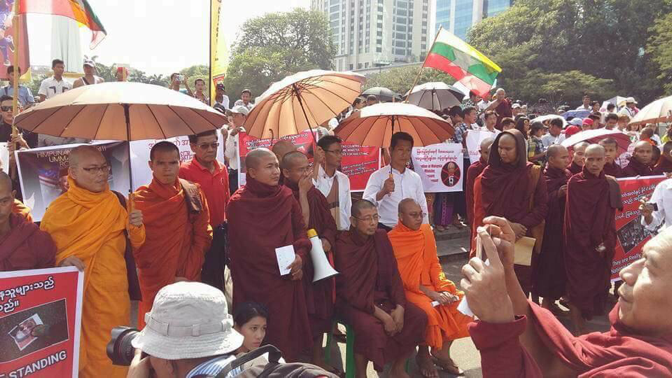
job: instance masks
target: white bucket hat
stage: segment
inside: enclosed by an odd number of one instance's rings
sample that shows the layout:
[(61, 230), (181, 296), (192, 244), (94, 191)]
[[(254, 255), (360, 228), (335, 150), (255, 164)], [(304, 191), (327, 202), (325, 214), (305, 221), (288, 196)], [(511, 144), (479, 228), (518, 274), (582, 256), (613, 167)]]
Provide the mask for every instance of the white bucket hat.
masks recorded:
[(199, 358), (219, 355), (233, 352), (243, 344), (244, 337), (233, 329), (233, 321), (227, 310), (227, 304), (224, 294), (219, 290), (206, 284), (195, 282), (180, 282), (166, 286), (161, 289), (155, 298), (151, 312), (145, 315), (146, 326), (138, 336), (132, 342), (132, 346), (154, 357), (171, 360)]

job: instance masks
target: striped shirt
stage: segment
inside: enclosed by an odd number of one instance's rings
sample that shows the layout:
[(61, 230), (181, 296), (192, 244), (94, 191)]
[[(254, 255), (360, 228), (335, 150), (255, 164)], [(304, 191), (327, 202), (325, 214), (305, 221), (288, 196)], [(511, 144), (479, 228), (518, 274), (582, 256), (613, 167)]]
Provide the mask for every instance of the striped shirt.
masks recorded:
[[(218, 374), (230, 363), (236, 359), (236, 355), (225, 355), (221, 356), (218, 356), (199, 365), (193, 369), (187, 374), (186, 378), (191, 378), (201, 376), (210, 376), (214, 377)], [(240, 366), (229, 373), (225, 378), (231, 378), (237, 376), (243, 372)]]

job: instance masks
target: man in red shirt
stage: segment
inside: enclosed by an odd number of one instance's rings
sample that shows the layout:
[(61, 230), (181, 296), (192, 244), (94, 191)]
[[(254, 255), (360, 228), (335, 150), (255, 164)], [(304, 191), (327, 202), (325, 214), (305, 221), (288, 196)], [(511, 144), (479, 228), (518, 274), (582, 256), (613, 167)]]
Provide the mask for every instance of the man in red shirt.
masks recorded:
[(211, 248), (206, 254), (201, 275), (202, 281), (223, 291), (224, 287), (224, 268), (227, 262), (226, 247), (226, 205), (230, 196), (228, 170), (224, 164), (217, 161), (216, 157), (219, 146), (217, 132), (213, 130), (189, 136), (190, 146), (194, 155), (191, 161), (183, 163), (179, 171), (180, 178), (199, 184), (206, 198), (210, 214), (210, 224), (213, 229), (213, 239)]

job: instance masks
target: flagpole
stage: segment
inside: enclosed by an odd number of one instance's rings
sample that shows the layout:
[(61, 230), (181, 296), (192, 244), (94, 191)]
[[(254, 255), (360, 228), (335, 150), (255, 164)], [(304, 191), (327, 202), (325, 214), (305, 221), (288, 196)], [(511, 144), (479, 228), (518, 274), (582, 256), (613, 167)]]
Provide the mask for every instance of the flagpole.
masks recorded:
[[(13, 89), (12, 110), (13, 114), (12, 129), (12, 139), (10, 143), (18, 136), (18, 130), (14, 124), (15, 119), (18, 114), (19, 77), (19, 68), (20, 70), (19, 61), (20, 37), (20, 26), (19, 5), (20, 1), (15, 1), (14, 7), (13, 38), (14, 45), (13, 60)], [(17, 173), (15, 168), (10, 168), (10, 176), (15, 177)], [(12, 150), (15, 150), (16, 146), (12, 146)]]
[(213, 81), (212, 72), (213, 59), (212, 54), (212, 40), (213, 40), (212, 36), (213, 6), (212, 2), (217, 0), (210, 0), (210, 7), (209, 38), (209, 78), (208, 93), (210, 97), (209, 106), (213, 106), (215, 100), (212, 95), (213, 93), (212, 86), (214, 85)]
[(438, 38), (438, 36), (443, 28), (441, 25), (440, 27), (436, 34), (433, 42), (429, 49), (427, 54), (426, 55), (422, 65), (419, 70), (416, 76), (413, 84), (409, 91), (407, 96), (404, 102), (408, 103), (408, 99), (410, 96), (419, 79), (423, 69), (426, 63), (427, 58), (429, 54), (433, 48)]

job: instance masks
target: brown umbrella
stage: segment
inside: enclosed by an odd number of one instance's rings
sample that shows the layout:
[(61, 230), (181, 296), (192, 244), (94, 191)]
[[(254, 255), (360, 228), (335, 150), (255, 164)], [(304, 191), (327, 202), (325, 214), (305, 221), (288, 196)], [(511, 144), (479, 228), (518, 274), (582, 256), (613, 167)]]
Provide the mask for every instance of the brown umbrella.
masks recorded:
[(260, 138), (278, 138), (289, 135), (295, 135), (319, 125), (341, 113), (345, 109), (360, 95), (362, 85), (365, 80), (364, 76), (358, 74), (318, 70), (312, 70), (295, 74), (273, 84), (260, 96), (256, 100), (254, 107), (248, 116), (244, 126), (249, 136)]
[(444, 142), (452, 137), (454, 133), (453, 126), (442, 118), (427, 110), (415, 105), (404, 103), (383, 103), (366, 107), (343, 121), (334, 131), (342, 140), (365, 146), (386, 148), (390, 146), (391, 136), (396, 132), (405, 132), (413, 136), (415, 148)]

